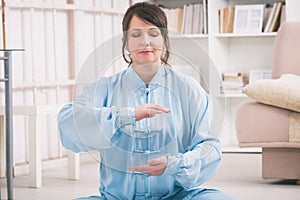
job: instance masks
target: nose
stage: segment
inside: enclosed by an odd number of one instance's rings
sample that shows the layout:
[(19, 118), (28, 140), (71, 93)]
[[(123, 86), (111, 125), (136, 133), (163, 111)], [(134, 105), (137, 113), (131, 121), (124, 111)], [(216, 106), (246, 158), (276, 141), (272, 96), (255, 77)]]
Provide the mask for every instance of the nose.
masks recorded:
[(145, 32), (142, 36), (141, 41), (141, 46), (145, 47), (150, 46), (150, 38), (148, 34), (146, 33)]

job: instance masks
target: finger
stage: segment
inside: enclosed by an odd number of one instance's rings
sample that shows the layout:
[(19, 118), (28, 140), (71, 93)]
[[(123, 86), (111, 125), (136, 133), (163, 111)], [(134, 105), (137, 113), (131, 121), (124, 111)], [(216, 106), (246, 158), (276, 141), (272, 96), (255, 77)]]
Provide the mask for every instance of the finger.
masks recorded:
[(163, 112), (159, 110), (149, 109), (148, 112), (148, 116), (151, 117), (152, 117), (158, 114), (162, 114)]
[(132, 166), (128, 167), (128, 170), (133, 171), (137, 171), (145, 173), (150, 173), (157, 170), (162, 168), (163, 166), (156, 165), (154, 166), (148, 165), (145, 165), (141, 166)]
[(132, 166), (128, 167), (128, 170), (133, 171), (145, 172), (146, 171), (151, 171), (151, 166), (149, 165), (144, 165), (140, 166)]
[(163, 173), (165, 169), (165, 167), (161, 164), (159, 165), (152, 166), (148, 169), (150, 170), (147, 170), (141, 171), (142, 173), (151, 175), (156, 176)]
[(128, 167), (128, 170), (133, 171), (137, 171), (142, 173), (147, 174), (154, 176), (155, 176), (159, 175), (163, 173), (164, 169), (163, 165), (159, 165), (153, 166), (146, 165), (142, 166), (134, 166)]
[(164, 112), (160, 110), (150, 109), (148, 109), (147, 117), (149, 118), (153, 117), (158, 114), (162, 114)]
[(163, 157), (158, 157), (160, 158), (151, 159), (146, 162), (150, 165), (158, 165), (166, 163), (165, 158)]
[(166, 112), (166, 113), (170, 112), (170, 109), (163, 106), (159, 104), (151, 104), (151, 109), (159, 111)]

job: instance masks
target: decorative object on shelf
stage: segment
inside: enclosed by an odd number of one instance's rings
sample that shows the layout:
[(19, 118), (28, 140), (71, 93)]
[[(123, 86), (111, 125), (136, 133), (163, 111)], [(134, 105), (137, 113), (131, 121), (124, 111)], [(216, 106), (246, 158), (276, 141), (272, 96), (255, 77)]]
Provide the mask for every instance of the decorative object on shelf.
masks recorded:
[(222, 74), (222, 80), (221, 89), (221, 93), (226, 94), (239, 94), (243, 93), (243, 89), (246, 84), (247, 84), (248, 80), (248, 79), (243, 73), (239, 72), (225, 72), (223, 73)]
[(256, 70), (250, 70), (249, 77), (249, 83), (252, 83), (259, 80), (266, 79), (271, 79), (272, 73), (273, 72), (269, 69), (258, 69)]
[(235, 8), (234, 23), (233, 32), (236, 33), (261, 33), (262, 31), (263, 20), (265, 7), (265, 4), (256, 4), (254, 5), (236, 5)]

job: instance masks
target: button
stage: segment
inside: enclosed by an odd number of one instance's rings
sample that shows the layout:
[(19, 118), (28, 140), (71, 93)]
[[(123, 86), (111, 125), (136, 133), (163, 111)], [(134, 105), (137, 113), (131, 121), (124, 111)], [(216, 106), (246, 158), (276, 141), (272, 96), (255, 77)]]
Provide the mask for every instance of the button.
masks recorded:
[(152, 152), (149, 150), (145, 150), (145, 152), (144, 150), (145, 154), (150, 154)]
[(150, 134), (152, 130), (149, 128), (147, 130), (147, 134)]
[(144, 199), (151, 199), (151, 194), (147, 193), (146, 193), (144, 197), (146, 198)]
[(144, 153), (144, 151), (143, 150), (133, 149), (133, 152), (136, 153)]

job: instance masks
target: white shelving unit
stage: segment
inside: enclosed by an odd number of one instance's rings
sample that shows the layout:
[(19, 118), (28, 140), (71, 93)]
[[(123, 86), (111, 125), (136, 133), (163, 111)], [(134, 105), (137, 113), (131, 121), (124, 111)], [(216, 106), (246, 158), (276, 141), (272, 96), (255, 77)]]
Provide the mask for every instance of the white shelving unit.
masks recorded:
[(234, 94), (222, 94), (218, 95), (218, 97), (223, 98), (248, 98), (246, 94), (242, 93), (243, 94), (238, 94), (232, 93)]
[[(209, 55), (213, 61), (219, 73), (231, 71), (241, 72), (249, 76), (249, 71), (253, 69), (271, 69), (273, 57), (273, 44), (276, 33), (249, 33), (245, 34), (225, 33), (219, 33), (219, 19), (218, 12), (219, 10), (229, 6), (240, 5), (264, 3), (274, 3), (271, 1), (251, 1), (242, 0), (238, 1), (230, 0), (216, 0), (208, 2), (209, 36), (208, 43)], [(235, 115), (238, 105), (242, 103), (250, 100), (245, 94), (225, 94), (219, 96), (225, 97), (225, 103), (226, 111), (221, 136), (221, 140), (224, 152), (245, 152), (245, 149), (240, 149), (238, 146), (238, 142), (235, 130)], [(253, 148), (250, 152), (260, 152), (260, 149)], [(216, 95), (219, 91), (215, 91)]]
[[(207, 0), (208, 26), (208, 34), (191, 35), (171, 37), (171, 39), (190, 38), (196, 40), (203, 45), (217, 70), (220, 74), (226, 71), (235, 71), (242, 72), (248, 75), (250, 70), (255, 69), (271, 69), (273, 60), (273, 49), (276, 32), (266, 33), (255, 33), (239, 34), (229, 33), (219, 34), (219, 22), (218, 11), (223, 8), (236, 5), (257, 4), (272, 4), (279, 1), (277, 0)], [(210, 88), (210, 92), (215, 95), (222, 101), (225, 99), (225, 106), (226, 111), (221, 136), (221, 140), (223, 147), (229, 151), (245, 152), (245, 149), (239, 149), (235, 131), (235, 114), (237, 106), (242, 103), (251, 100), (244, 94), (220, 94), (219, 87)], [(285, 0), (286, 8), (286, 20), (300, 20), (300, 1), (296, 0)], [(166, 7), (173, 8), (185, 4), (198, 3), (202, 3), (203, 0), (174, 1), (168, 0), (151, 0)], [(250, 152), (260, 152), (260, 149), (251, 149)]]
[(272, 32), (270, 33), (265, 33), (255, 34), (251, 33), (247, 34), (239, 34), (229, 33), (225, 33), (219, 34), (219, 33), (214, 36), (217, 38), (240, 38), (257, 37), (275, 37), (277, 33), (276, 32)]
[(176, 39), (176, 38), (180, 39), (181, 38), (185, 38), (200, 39), (208, 39), (208, 35), (206, 34), (185, 34), (184, 36), (179, 34), (178, 35), (174, 35), (170, 34), (170, 38), (172, 39), (172, 38)]

